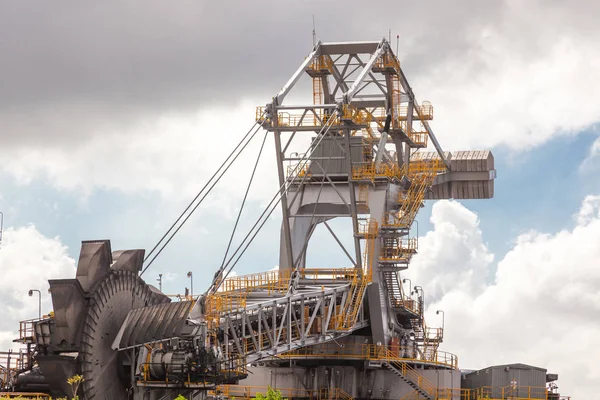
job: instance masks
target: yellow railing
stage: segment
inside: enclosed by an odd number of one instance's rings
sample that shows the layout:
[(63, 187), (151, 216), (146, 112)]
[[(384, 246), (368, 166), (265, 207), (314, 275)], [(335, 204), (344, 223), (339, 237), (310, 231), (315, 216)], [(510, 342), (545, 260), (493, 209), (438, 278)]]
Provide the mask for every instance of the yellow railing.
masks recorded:
[[(510, 387), (504, 388), (497, 388), (495, 392), (491, 387), (486, 387), (475, 389), (469, 389), (437, 388), (432, 384), (428, 393), (437, 400), (449, 400), (453, 399), (468, 400), (537, 400), (548, 398), (548, 393), (545, 387), (519, 387), (519, 395), (516, 394), (517, 390), (512, 395)], [(335, 388), (330, 390), (324, 389), (284, 388), (273, 387), (272, 389), (280, 392), (283, 398), (303, 398), (319, 400), (352, 400), (352, 396), (340, 388)], [(269, 387), (259, 386), (221, 385), (216, 390), (212, 390), (207, 393), (211, 396), (222, 395), (227, 398), (233, 398), (252, 399), (259, 393), (266, 395)], [(401, 400), (415, 400), (420, 399), (416, 390), (401, 398)]]
[[(148, 383), (160, 383), (162, 384), (175, 383), (187, 385), (201, 383), (203, 383), (192, 379), (192, 375), (188, 373), (182, 374), (175, 381), (172, 377), (170, 383), (168, 376), (163, 380), (157, 379), (151, 376), (150, 371), (153, 363), (145, 362), (140, 365), (140, 372), (142, 373), (141, 382)], [(219, 369), (220, 375), (231, 378), (244, 378), (247, 374), (246, 359), (240, 358), (241, 359), (234, 360), (227, 363), (222, 363)], [(166, 365), (162, 364), (154, 364), (158, 367), (162, 368)]]
[(30, 341), (35, 339), (35, 323), (41, 321), (40, 317), (34, 319), (24, 320), (19, 322), (19, 341), (23, 343)]
[(387, 68), (392, 68), (398, 73), (400, 69), (400, 62), (397, 57), (394, 56), (389, 53), (384, 53), (381, 57), (377, 59), (374, 65), (374, 68), (380, 68), (378, 69)]
[(329, 55), (322, 55), (315, 57), (311, 63), (309, 64), (308, 68), (315, 71), (323, 71), (325, 70), (331, 72), (333, 68), (333, 61)]
[(374, 163), (352, 166), (352, 180), (372, 180), (377, 178), (400, 179), (405, 175), (412, 179), (419, 175), (427, 174), (428, 177), (434, 178), (439, 173), (446, 172), (446, 168), (442, 160), (437, 159), (431, 160), (419, 160), (410, 162), (408, 168), (404, 165), (401, 169), (397, 164), (388, 162), (382, 163), (377, 166)]
[[(353, 400), (352, 396), (340, 388), (328, 389), (320, 389), (314, 390), (298, 388), (285, 388), (273, 387), (272, 389), (280, 392), (283, 398), (305, 398), (317, 400)], [(256, 397), (257, 392), (266, 396), (269, 387), (259, 386), (220, 385), (216, 390), (207, 392), (211, 396), (222, 395), (228, 398), (237, 398), (250, 399)]]
[(446, 352), (431, 348), (418, 353), (411, 347), (391, 346), (379, 346), (372, 344), (345, 344), (342, 348), (338, 344), (329, 342), (324, 344), (300, 348), (296, 350), (284, 353), (278, 355), (278, 358), (289, 359), (345, 359), (381, 361), (392, 361), (414, 363), (426, 363), (454, 369), (458, 369), (458, 359), (456, 355)]
[(399, 308), (401, 307), (406, 309), (416, 314), (419, 314), (419, 307), (418, 302), (406, 296), (405, 295), (402, 299), (394, 297), (391, 298), (391, 302), (393, 307), (395, 308)]
[[(252, 274), (231, 277), (226, 279), (217, 293), (223, 293), (240, 291), (249, 292), (256, 290), (266, 290), (270, 292), (277, 292), (282, 293), (286, 292), (289, 286), (290, 277), (293, 270), (277, 270)], [(301, 280), (310, 280), (317, 284), (319, 280), (334, 280), (345, 281), (353, 279), (357, 274), (356, 268), (342, 268), (320, 269), (304, 268), (298, 270)]]
[(32, 400), (49, 400), (53, 398), (49, 394), (43, 393), (21, 392), (0, 392), (0, 400), (9, 399)]
[(303, 178), (306, 174), (306, 176), (310, 177), (311, 175), (309, 171), (310, 166), (308, 162), (304, 162), (302, 166), (298, 168), (298, 164), (290, 165), (287, 168), (287, 175), (285, 175), (289, 178), (295, 177), (299, 178)]
[[(281, 112), (278, 115), (278, 125), (284, 127), (311, 127), (320, 126), (318, 120), (313, 112), (301, 112), (297, 113)], [(263, 105), (256, 108), (256, 122), (263, 122), (267, 119), (264, 114), (265, 108)], [(332, 115), (323, 115), (322, 118), (322, 124), (326, 123), (332, 118), (336, 119), (331, 123), (334, 125), (339, 125), (340, 121), (339, 117), (335, 113)], [(320, 118), (321, 115), (317, 114)]]
[(397, 246), (392, 247), (388, 247), (382, 246), (380, 250), (380, 255), (379, 257), (380, 261), (405, 261), (409, 260), (417, 252), (418, 246), (418, 238), (402, 238), (400, 242)]
[(473, 398), (477, 400), (481, 399), (500, 400), (524, 400), (547, 399), (548, 395), (548, 391), (545, 387), (525, 386), (517, 386), (513, 388), (512, 386), (500, 387), (491, 387), (485, 386), (473, 390), (474, 394)]
[(345, 104), (342, 109), (342, 119), (349, 120), (353, 122), (358, 125), (366, 125), (372, 122), (372, 117), (368, 113), (363, 110), (360, 110), (351, 105)]
[[(417, 213), (421, 206), (425, 196), (426, 189), (432, 185), (436, 175), (435, 170), (428, 170), (424, 168), (422, 173), (416, 172), (412, 179), (411, 185), (405, 193), (400, 193), (398, 199), (401, 204), (400, 209), (396, 212), (389, 212), (384, 214), (382, 222), (382, 226), (392, 228), (409, 228), (412, 224)], [(416, 164), (414, 169), (420, 168), (422, 164)]]

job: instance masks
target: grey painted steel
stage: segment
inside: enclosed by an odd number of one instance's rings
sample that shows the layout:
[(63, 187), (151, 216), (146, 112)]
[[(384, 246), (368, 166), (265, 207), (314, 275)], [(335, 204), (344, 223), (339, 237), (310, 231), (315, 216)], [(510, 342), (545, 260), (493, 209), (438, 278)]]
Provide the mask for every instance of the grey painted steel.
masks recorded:
[(352, 85), (344, 95), (344, 101), (347, 105), (351, 102), (354, 96), (357, 92), (359, 87), (363, 82), (366, 76), (371, 72), (372, 68), (375, 63), (379, 58), (388, 48), (387, 42), (384, 38), (379, 44), (375, 52), (373, 52), (369, 60), (363, 68), (363, 69)]
[[(435, 148), (438, 154), (448, 169), (451, 170), (451, 167), (446, 158), (440, 144), (437, 139), (427, 121), (423, 120), (421, 121), (427, 132), (429, 137), (434, 145)], [(399, 68), (399, 75), (400, 81), (410, 100), (409, 101), (414, 105), (419, 104), (401, 68)]]
[(414, 390), (422, 397), (428, 400), (434, 400), (434, 397), (421, 388), (418, 383), (414, 381), (408, 377), (403, 375), (400, 369), (393, 365), (388, 363), (384, 363), (383, 366), (387, 368), (395, 375), (401, 380), (407, 384)]
[(381, 42), (375, 41), (357, 41), (353, 42), (326, 42), (321, 44), (321, 54), (326, 55), (351, 54), (372, 54), (377, 48)]
[[(494, 180), (496, 177), (496, 172), (494, 164), (494, 157), (490, 150), (475, 150), (473, 151), (466, 151), (446, 152), (445, 156), (451, 166), (450, 171), (438, 175), (435, 180), (431, 191), (425, 194), (427, 199), (488, 199), (493, 197), (494, 193)], [(435, 152), (418, 152), (411, 157), (412, 161), (435, 160), (439, 160), (439, 155)]]
[[(260, 387), (297, 388), (303, 392), (310, 391), (316, 392), (332, 390), (339, 387), (355, 399), (365, 399), (380, 400), (401, 399), (413, 392), (413, 388), (404, 381), (400, 379), (391, 371), (383, 367), (370, 367), (365, 365), (363, 361), (352, 362), (348, 360), (343, 366), (331, 360), (293, 360), (291, 368), (289, 362), (283, 361), (270, 363), (266, 361), (262, 366), (254, 365), (249, 369), (250, 373), (242, 385), (248, 386), (247, 392), (248, 396), (254, 396), (261, 391)], [(433, 369), (422, 369), (418, 371), (428, 380), (439, 388), (455, 390), (456, 394), (450, 400), (460, 400), (460, 372), (455, 370)], [(283, 396), (288, 395), (282, 391)]]
[[(43, 374), (48, 378), (53, 393), (63, 397), (67, 392), (66, 379), (78, 372), (83, 375), (85, 380), (81, 387), (81, 393), (84, 399), (127, 399), (125, 388), (120, 375), (122, 365), (117, 352), (111, 349), (111, 345), (125, 317), (132, 308), (138, 308), (169, 301), (168, 298), (146, 284), (138, 275), (142, 265), (144, 252), (140, 250), (130, 250), (111, 253), (110, 241), (83, 241), (75, 279), (50, 280), (50, 288), (55, 314), (55, 318), (43, 321), (36, 326), (36, 332), (50, 332), (50, 341), (39, 344), (37, 361)], [(80, 354), (76, 359), (72, 354)]]
[[(466, 374), (463, 378), (462, 383), (462, 388), (475, 389), (483, 387), (491, 387), (491, 392), (490, 397), (495, 398), (501, 398), (503, 387), (506, 396), (508, 390), (508, 395), (520, 398), (535, 398), (546, 399), (543, 389), (546, 385), (546, 369), (525, 364), (515, 363), (517, 364), (496, 365)], [(529, 391), (528, 387), (532, 387), (539, 388), (539, 390)], [(516, 382), (516, 389), (511, 389), (513, 380)]]
[(313, 61), (314, 57), (318, 54), (321, 43), (319, 42), (312, 51), (309, 55), (303, 62), (284, 86), (275, 98), (275, 106), (280, 105), (283, 101), (288, 93), (297, 82), (300, 78), (304, 72), (307, 66)]
[(112, 345), (112, 349), (126, 349), (141, 344), (151, 343), (185, 335), (189, 335), (193, 332), (192, 328), (187, 329), (185, 324), (188, 318), (193, 305), (193, 301), (183, 301), (171, 303), (161, 304), (132, 310), (128, 313)]
[[(352, 218), (353, 233), (359, 231), (356, 196), (354, 182), (350, 179), (348, 179), (349, 189), (351, 219)], [(346, 159), (348, 177), (352, 177), (352, 169), (353, 165), (351, 156), (351, 132), (349, 128), (344, 131), (345, 139), (345, 148), (347, 156), (347, 161)], [(355, 267), (362, 270), (363, 267), (362, 262), (362, 255), (360, 243), (360, 239), (357, 235), (353, 235), (356, 261)]]

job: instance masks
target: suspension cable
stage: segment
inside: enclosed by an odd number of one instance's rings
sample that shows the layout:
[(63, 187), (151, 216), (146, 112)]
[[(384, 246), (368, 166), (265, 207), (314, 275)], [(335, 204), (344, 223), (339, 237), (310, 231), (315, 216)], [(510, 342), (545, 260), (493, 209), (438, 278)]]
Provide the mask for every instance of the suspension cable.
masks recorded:
[(226, 260), (240, 220), (251, 186), (262, 154), (267, 137), (269, 131), (266, 131), (253, 168), (238, 214), (233, 228), (228, 243), (221, 265), (219, 269), (213, 278), (212, 282), (208, 290), (210, 291), (212, 287), (216, 284), (219, 276), (223, 272)]
[[(209, 179), (209, 181), (202, 189), (190, 204), (159, 242), (155, 247), (156, 248), (160, 245), (164, 238), (168, 236), (170, 231), (176, 226), (177, 222), (180, 221), (196, 200), (202, 194), (204, 190), (209, 184), (211, 185), (207, 190), (175, 230), (170, 235), (154, 256), (149, 261), (140, 274), (140, 277), (147, 270), (179, 231), (208, 195), (245, 149), (253, 139), (260, 128), (260, 125), (257, 126), (257, 121), (250, 130), (238, 144), (232, 153), (227, 158), (219, 168), (217, 172), (211, 177), (211, 181), (215, 175), (221, 174), (211, 184)], [(236, 151), (237, 152), (229, 162), (229, 160)], [(148, 255), (144, 261), (148, 259)], [(222, 167), (226, 165), (224, 169)], [(153, 249), (151, 253), (155, 250)]]
[(253, 129), (254, 129), (258, 122), (255, 122), (252, 126), (236, 146), (211, 177), (196, 195), (193, 199), (177, 219), (146, 256), (144, 262), (149, 258), (160, 245), (161, 243), (168, 235), (176, 225), (192, 206), (195, 202), (207, 188), (211, 182), (225, 165), (238, 149), (243, 142), (251, 133)]
[[(312, 142), (309, 146), (308, 150), (300, 160), (298, 164), (293, 168), (290, 174), (291, 179), (288, 177), (278, 190), (250, 230), (248, 232), (238, 247), (225, 264), (227, 271), (223, 278), (219, 280), (216, 286), (212, 289), (211, 293), (216, 292), (222, 283), (229, 275), (237, 263), (241, 258), (258, 233), (262, 228), (281, 200), (282, 194), (286, 192), (286, 186), (290, 185), (298, 169), (302, 169), (307, 164), (315, 149), (321, 142), (333, 124), (335, 118), (330, 118), (317, 135), (318, 139)], [(267, 214), (263, 221), (261, 222), (266, 213)], [(334, 111), (339, 114), (339, 110)]]

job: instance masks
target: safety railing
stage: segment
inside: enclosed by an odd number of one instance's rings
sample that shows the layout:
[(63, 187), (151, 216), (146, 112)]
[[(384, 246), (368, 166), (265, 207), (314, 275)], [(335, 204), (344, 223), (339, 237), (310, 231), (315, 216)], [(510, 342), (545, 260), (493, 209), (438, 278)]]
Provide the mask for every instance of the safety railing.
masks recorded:
[(25, 370), (30, 363), (29, 354), (25, 349), (21, 349), (18, 351), (14, 351), (0, 352), (0, 390), (2, 390), (8, 385), (9, 385), (16, 376), (17, 372)]
[(41, 320), (39, 317), (34, 319), (24, 320), (19, 322), (19, 337), (18, 341), (21, 343), (32, 343), (35, 339), (35, 324)]
[(221, 315), (246, 307), (246, 293), (217, 293), (207, 296), (205, 304), (205, 314), (207, 319), (211, 319), (216, 323), (220, 322), (218, 320)]
[(278, 355), (278, 359), (345, 359), (352, 360), (391, 361), (413, 363), (422, 363), (431, 364), (453, 369), (458, 369), (458, 358), (454, 354), (432, 348), (417, 352), (414, 347), (406, 346), (380, 346), (373, 344), (346, 344), (342, 347), (335, 343), (326, 343), (320, 345), (305, 347)]
[(251, 291), (261, 289), (270, 292), (284, 292), (288, 289), (291, 271), (281, 271), (275, 270), (266, 272), (231, 277), (224, 280), (219, 290), (221, 292), (246, 291)]
[(351, 105), (345, 104), (342, 108), (342, 120), (349, 120), (358, 125), (366, 125), (372, 122), (372, 116), (363, 110), (360, 110)]
[(391, 303), (394, 308), (403, 308), (415, 314), (419, 314), (419, 306), (418, 302), (406, 296), (402, 297), (404, 298), (393, 297), (390, 299)]
[(371, 181), (377, 178), (400, 179), (405, 175), (412, 179), (418, 176), (424, 174), (433, 179), (438, 174), (446, 171), (446, 167), (442, 160), (437, 159), (431, 160), (416, 160), (409, 163), (408, 167), (404, 166), (401, 169), (397, 164), (388, 162), (382, 163), (377, 166), (373, 163), (352, 166), (352, 179), (356, 181), (366, 180)]
[(287, 168), (286, 173), (286, 177), (289, 178), (302, 178), (305, 176), (309, 177), (312, 175), (309, 171), (310, 167), (309, 163), (305, 162), (300, 168), (299, 164), (289, 165)]
[[(305, 398), (313, 400), (353, 400), (352, 396), (340, 388), (326, 389), (315, 389), (315, 390), (299, 388), (285, 388), (273, 387), (272, 389), (281, 393), (282, 398)], [(208, 392), (209, 396), (216, 396), (220, 395), (229, 398), (235, 398), (250, 399), (255, 398), (258, 392), (266, 396), (270, 387), (260, 386), (221, 385), (215, 390)]]
[[(433, 107), (429, 101), (423, 101), (421, 105), (413, 107), (413, 120), (433, 120)], [(407, 120), (409, 107), (407, 106), (400, 106), (397, 108), (398, 114), (398, 119), (404, 121), (402, 120)]]
[(400, 67), (400, 62), (398, 58), (388, 53), (384, 53), (381, 57), (377, 59), (373, 67), (375, 70), (380, 69), (390, 68), (399, 73)]
[[(230, 292), (251, 292), (257, 290), (265, 290), (269, 292), (277, 292), (281, 293), (287, 291), (292, 272), (291, 268), (290, 270), (276, 270), (227, 278), (223, 283), (217, 293), (222, 294)], [(356, 268), (319, 268), (304, 268), (298, 270), (300, 279), (312, 281), (316, 283), (321, 280), (347, 281), (353, 279), (357, 274)]]
[(486, 386), (475, 389), (473, 389), (474, 399), (479, 400), (487, 399), (494, 400), (525, 400), (548, 399), (548, 391), (546, 387), (526, 386), (513, 386), (509, 385), (504, 387), (492, 387)]
[(334, 66), (333, 61), (330, 56), (326, 55), (321, 55), (314, 58), (312, 62), (308, 65), (308, 69), (319, 72), (331, 72)]
[(414, 132), (410, 132), (409, 137), (414, 144), (420, 147), (427, 147), (428, 143), (428, 133), (425, 131), (416, 132), (412, 131)]
[(358, 234), (365, 237), (373, 237), (377, 236), (379, 229), (379, 225), (377, 220), (371, 218), (367, 219), (358, 219)]
[(378, 356), (383, 358), (390, 366), (394, 368), (405, 377), (413, 382), (422, 390), (434, 398), (437, 390), (437, 386), (433, 384), (406, 362), (399, 358), (393, 352), (386, 348), (379, 346), (376, 350)]
[[(312, 111), (303, 111), (298, 113), (282, 112), (278, 112), (277, 117), (278, 125), (282, 127), (319, 127), (327, 123), (333, 118), (335, 118), (331, 125), (340, 125), (340, 118), (336, 115), (338, 113), (321, 115)], [(264, 106), (258, 106), (256, 110), (255, 118), (257, 122), (261, 123), (266, 121), (267, 119)], [(314, 116), (319, 115), (322, 123)]]
[[(425, 197), (425, 190), (432, 185), (436, 175), (435, 170), (425, 169), (430, 167), (425, 166), (423, 169), (424, 172), (413, 176), (411, 185), (405, 194), (400, 194), (398, 200), (401, 204), (400, 209), (396, 212), (389, 212), (384, 214), (382, 220), (382, 227), (386, 228), (401, 229), (409, 228), (412, 224), (417, 213), (420, 208)], [(420, 168), (422, 164), (416, 164), (415, 169)]]
[(397, 346), (399, 347), (371, 345), (365, 345), (367, 349), (367, 358), (371, 360), (405, 362), (413, 362), (429, 363), (454, 369), (458, 369), (458, 357), (454, 354), (433, 348), (427, 349), (422, 349), (418, 352), (415, 352), (413, 347)]
[(16, 399), (23, 400), (50, 400), (53, 398), (49, 394), (43, 393), (21, 392), (2, 392), (0, 395), (0, 400)]
[(391, 247), (381, 246), (379, 260), (382, 261), (394, 262), (395, 261), (407, 261), (417, 252), (418, 248), (418, 238), (399, 238), (399, 243), (395, 246)]
[[(140, 364), (140, 368), (141, 376), (139, 381), (144, 383), (167, 384), (171, 383), (176, 384), (190, 385), (193, 384), (204, 383), (206, 378), (203, 374), (191, 372), (188, 364), (184, 363), (172, 363), (168, 364), (169, 373), (162, 379), (152, 375), (151, 371), (164, 369), (167, 366), (163, 363), (152, 363), (148, 361)], [(233, 359), (227, 362), (216, 362), (211, 367), (212, 373), (217, 374), (226, 379), (239, 379), (247, 376), (247, 369), (245, 359), (242, 358), (238, 359)]]

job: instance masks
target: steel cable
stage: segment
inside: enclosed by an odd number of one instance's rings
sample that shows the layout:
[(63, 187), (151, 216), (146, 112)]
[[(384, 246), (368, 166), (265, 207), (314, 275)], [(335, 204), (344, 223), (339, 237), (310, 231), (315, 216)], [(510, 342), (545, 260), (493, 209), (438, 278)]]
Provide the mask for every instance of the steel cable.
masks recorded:
[[(145, 263), (158, 247), (161, 246), (157, 253), (149, 261), (140, 274), (140, 277), (146, 271), (179, 231), (215, 186), (252, 140), (260, 128), (260, 125), (256, 122), (237, 145), (234, 149), (209, 180), (164, 235), (145, 258), (144, 261)], [(165, 238), (167, 237), (196, 201), (203, 193), (210, 184), (210, 186), (206, 192), (188, 214), (178, 227), (170, 236), (165, 243), (161, 245)], [(211, 183), (217, 175), (219, 175), (215, 181)], [(223, 170), (223, 168), (229, 161), (229, 163)]]

